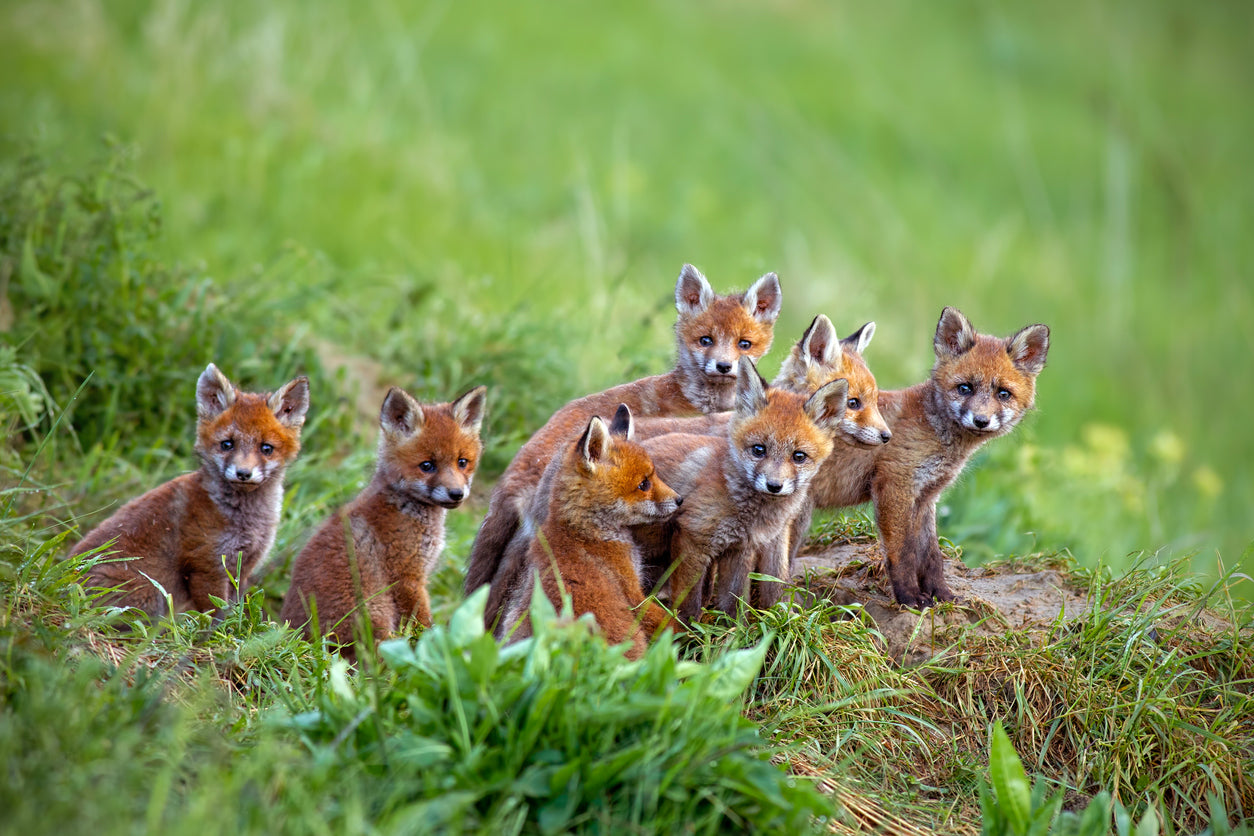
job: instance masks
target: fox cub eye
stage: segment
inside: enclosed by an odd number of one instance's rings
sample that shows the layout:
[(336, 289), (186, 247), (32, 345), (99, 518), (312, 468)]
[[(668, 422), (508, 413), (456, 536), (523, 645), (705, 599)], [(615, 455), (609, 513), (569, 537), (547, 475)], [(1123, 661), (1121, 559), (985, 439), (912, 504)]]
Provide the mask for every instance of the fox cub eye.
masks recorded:
[(260, 445), (260, 450), (262, 454), (268, 456), (272, 453), (274, 449), (273, 445), (268, 443), (264, 443)]
[(862, 404), (859, 398), (850, 398), (847, 402), (847, 408), (851, 410), (857, 410), (861, 408)]
[(1002, 401), (1007, 401), (1011, 399), (1012, 395), (1010, 391), (1004, 388), (999, 388), (997, 393), (997, 397)]
[(756, 458), (761, 458), (765, 456), (766, 448), (760, 444), (751, 445), (750, 452)]
[(707, 336), (701, 336), (698, 341), (701, 346), (706, 347), (713, 345), (714, 341), (711, 336), (705, 335)]
[(459, 468), (464, 470), (468, 465), (468, 460), (465, 458), (459, 458), (457, 461), (457, 465)]
[(962, 383), (957, 386), (957, 391), (964, 396), (972, 394), (974, 388), (968, 383)]
[(637, 487), (638, 490), (642, 492), (647, 492), (651, 487), (651, 479), (647, 476)]
[(234, 448), (234, 444), (233, 440), (227, 439), (220, 442), (220, 448), (224, 451), (228, 451)]
[(752, 347), (752, 342), (746, 339), (742, 339), (738, 341), (738, 345), (739, 349), (743, 351), (749, 351)]
[(436, 468), (435, 462), (431, 460), (425, 460), (419, 463), (419, 469), (423, 472), (428, 473), (433, 472)]
[(799, 464), (803, 463), (808, 459), (808, 455), (804, 451), (797, 450), (792, 454), (792, 458), (795, 463)]

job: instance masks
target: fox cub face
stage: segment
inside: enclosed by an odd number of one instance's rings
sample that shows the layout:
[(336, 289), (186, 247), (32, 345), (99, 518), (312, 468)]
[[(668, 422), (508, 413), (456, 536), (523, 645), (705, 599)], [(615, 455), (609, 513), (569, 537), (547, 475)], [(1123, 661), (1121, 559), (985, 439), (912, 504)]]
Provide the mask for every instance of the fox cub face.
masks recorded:
[(295, 459), (300, 449), (300, 434), (309, 404), (309, 389), (307, 377), (297, 377), (269, 396), (243, 392), (236, 388), (211, 362), (199, 377), (197, 388), (198, 431), (195, 449), (204, 463), (233, 488), (246, 492), (254, 490), (277, 474), (281, 475), (286, 465)]
[(743, 294), (719, 297), (706, 279), (693, 265), (685, 265), (677, 282), (675, 294), (679, 315), (676, 326), (679, 350), (678, 366), (691, 376), (710, 386), (726, 387), (729, 397), (736, 378), (739, 358), (744, 355), (757, 359), (764, 355), (771, 345), (774, 325), (780, 311), (782, 296), (777, 276), (773, 272), (762, 276)]
[(676, 514), (683, 499), (657, 475), (651, 458), (643, 448), (632, 440), (634, 424), (629, 408), (621, 403), (612, 422), (608, 427), (600, 417), (593, 417), (573, 450), (575, 484), (568, 484), (567, 489), (581, 494), (581, 502), (592, 509), (595, 516), (608, 515), (616, 526), (644, 525), (666, 519)]
[(950, 418), (966, 432), (991, 438), (1010, 431), (1034, 404), (1035, 378), (1044, 367), (1049, 344), (1049, 328), (1043, 324), (1031, 325), (1004, 339), (977, 333), (967, 318), (955, 308), (946, 306), (939, 321), (934, 341), (936, 360), (933, 372), (933, 380)]
[(485, 409), (486, 388), (480, 385), (448, 404), (422, 405), (400, 388), (392, 387), (385, 398), (380, 415), (381, 430), (377, 466), (380, 477), (394, 490), (406, 498), (423, 505), (434, 505), (450, 509), (458, 507), (467, 496), (482, 450), (480, 431)]
[(790, 495), (807, 486), (822, 462), (833, 450), (832, 435), (836, 433), (845, 414), (848, 391), (847, 381), (840, 379), (825, 384), (808, 397), (776, 387), (768, 388), (749, 359), (743, 358), (739, 373), (736, 404), (729, 431), (731, 456), (737, 468), (755, 491), (776, 496)]
[(781, 367), (777, 385), (797, 393), (811, 394), (828, 382), (841, 378), (846, 379), (848, 384), (845, 414), (835, 438), (855, 446), (876, 447), (891, 441), (892, 433), (878, 408), (878, 389), (876, 381), (862, 357), (875, 332), (875, 322), (867, 323), (848, 337), (839, 340), (832, 322), (821, 313), (814, 319)]

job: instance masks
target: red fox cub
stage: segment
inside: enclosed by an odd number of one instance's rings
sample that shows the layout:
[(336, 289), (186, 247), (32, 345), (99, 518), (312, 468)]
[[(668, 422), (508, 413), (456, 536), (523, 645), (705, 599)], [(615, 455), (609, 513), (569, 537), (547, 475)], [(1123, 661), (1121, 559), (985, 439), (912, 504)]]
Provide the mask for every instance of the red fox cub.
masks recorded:
[(484, 584), (494, 584), (486, 608), (489, 625), (499, 610), (503, 590), (495, 584), (498, 569), (510, 541), (514, 537), (547, 464), (568, 439), (575, 436), (594, 415), (611, 415), (620, 402), (627, 405), (635, 417), (695, 414), (731, 409), (736, 380), (736, 362), (740, 356), (761, 357), (770, 347), (781, 304), (781, 290), (775, 273), (763, 275), (744, 293), (718, 297), (704, 276), (691, 265), (685, 265), (674, 288), (678, 318), (675, 326), (679, 356), (674, 371), (626, 384), (572, 401), (557, 411), (521, 448), (494, 488), (486, 515), (470, 553), (465, 584), (466, 594)]
[[(809, 397), (766, 385), (748, 358), (742, 358), (738, 377), (736, 406), (725, 436), (672, 434), (645, 441), (644, 445), (662, 475), (686, 496), (684, 513), (675, 520), (669, 542), (669, 559), (674, 568), (670, 581), (671, 599), (685, 618), (692, 619), (700, 613), (704, 596), (702, 579), (708, 571), (717, 571), (717, 608), (733, 613), (738, 598), (744, 598), (750, 571), (787, 579), (788, 531), (792, 518), (802, 510), (810, 482), (833, 449), (833, 437), (845, 415), (849, 387), (843, 378), (827, 383)], [(758, 589), (759, 606), (770, 606), (779, 598), (780, 584), (768, 583)], [(646, 544), (656, 542), (656, 535), (647, 532), (642, 539)]]
[(446, 404), (424, 405), (399, 388), (390, 389), (381, 407), (381, 428), (375, 476), (361, 494), (322, 525), (296, 558), (291, 584), (280, 617), (292, 625), (309, 627), (311, 613), (316, 609), (319, 631), (341, 644), (351, 643), (354, 618), (359, 613), (369, 618), (376, 641), (394, 634), (401, 622), (412, 617), (425, 626), (432, 625), (426, 584), (443, 550), (446, 510), (458, 507), (467, 496), (482, 449), (480, 430), (485, 410), (486, 387), (479, 386)]
[(153, 616), (167, 614), (167, 594), (176, 612), (194, 610), (215, 612), (213, 597), (230, 602), (267, 557), (274, 541), (282, 501), (284, 471), (300, 451), (300, 434), (309, 403), (308, 379), (299, 376), (271, 395), (241, 392), (211, 362), (198, 379), (196, 398), (198, 421), (195, 449), (202, 462), (199, 470), (176, 478), (130, 501), (86, 536), (71, 552), (75, 556), (113, 542), (106, 554), (131, 559), (98, 563), (89, 571), (86, 586), (113, 589), (101, 599), (104, 603), (138, 608)]
[[(812, 322), (783, 363), (771, 386), (808, 396), (827, 383), (843, 377), (849, 383), (845, 415), (835, 437), (842, 442), (857, 446), (877, 447), (891, 440), (891, 431), (879, 411), (877, 384), (862, 355), (875, 333), (875, 322), (869, 322), (846, 338), (839, 339), (829, 318), (820, 314)], [(669, 433), (723, 434), (733, 413), (724, 412), (710, 415), (676, 418), (646, 418), (636, 422), (636, 435), (643, 440)]]
[(497, 635), (517, 639), (531, 634), (527, 611), (537, 575), (545, 595), (560, 610), (563, 591), (570, 596), (574, 615), (592, 613), (603, 635), (612, 644), (631, 642), (627, 657), (635, 660), (643, 654), (649, 638), (667, 620), (667, 614), (654, 601), (647, 601), (639, 583), (640, 557), (630, 533), (633, 526), (663, 522), (675, 515), (683, 499), (662, 481), (644, 449), (632, 441), (632, 420), (630, 410), (621, 405), (610, 429), (595, 415), (578, 441), (568, 447), (553, 471), (549, 510), (527, 554), (527, 571), (519, 573), (507, 596), (504, 620)]
[[(986, 442), (1009, 432), (1034, 404), (1036, 377), (1044, 367), (1049, 344), (1049, 328), (1040, 324), (1027, 326), (1006, 339), (977, 333), (965, 316), (953, 307), (943, 309), (934, 338), (935, 363), (930, 379), (904, 390), (879, 392), (879, 406), (893, 433), (892, 443), (875, 450), (843, 449), (836, 452), (821, 469), (811, 488), (811, 502), (821, 508), (841, 507), (873, 500), (880, 539), (897, 603), (915, 608), (955, 599), (943, 577), (943, 558), (936, 535), (935, 504), (940, 493), (958, 476), (973, 452)], [(808, 523), (808, 517), (793, 528), (798, 545)]]

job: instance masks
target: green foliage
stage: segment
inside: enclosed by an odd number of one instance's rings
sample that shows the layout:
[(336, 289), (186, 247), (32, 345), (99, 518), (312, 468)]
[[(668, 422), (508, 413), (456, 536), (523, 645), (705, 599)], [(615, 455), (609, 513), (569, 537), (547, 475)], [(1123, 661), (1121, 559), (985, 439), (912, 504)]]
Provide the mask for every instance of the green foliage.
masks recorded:
[[(193, 440), (195, 378), (209, 361), (216, 362), (237, 384), (272, 390), (299, 370), (317, 373), (316, 361), (282, 322), (282, 306), (267, 288), (279, 276), (259, 274), (248, 287), (226, 293), (200, 270), (167, 266), (155, 249), (162, 222), (158, 200), (131, 177), (126, 149), (114, 145), (101, 162), (76, 175), (51, 174), (39, 156), (26, 156), (0, 168), (0, 269), (6, 277), (5, 302), (13, 317), (11, 327), (0, 330), (1, 361), (11, 374), (31, 370), (42, 383), (35, 387), (28, 376), (12, 392), (26, 431), (32, 431), (40, 398), (67, 406), (78, 439), (85, 448), (127, 439), (118, 452), (127, 453), (134, 444), (155, 444), (177, 455), (188, 456)], [(9, 359), (19, 350), (22, 363)]]
[(343, 663), (335, 663), (327, 680), (317, 682), (309, 702), (295, 701), (289, 725), (300, 732), (316, 761), (338, 769), (349, 764), (367, 770), (380, 788), (370, 801), (369, 814), (383, 828), (536, 833), (621, 831), (713, 833), (729, 830), (808, 831), (812, 817), (832, 810), (807, 782), (787, 776), (766, 759), (761, 740), (738, 710), (740, 696), (756, 675), (768, 645), (726, 653), (705, 666), (680, 662), (671, 641), (658, 641), (638, 663), (623, 662), (620, 649), (607, 647), (581, 624), (557, 626), (551, 608), (532, 611), (535, 636), (503, 649), (482, 627), (483, 589), (454, 611), (448, 625), (425, 630), (415, 643), (401, 637), (382, 644), (378, 652), (386, 665), (368, 677), (352, 678)]

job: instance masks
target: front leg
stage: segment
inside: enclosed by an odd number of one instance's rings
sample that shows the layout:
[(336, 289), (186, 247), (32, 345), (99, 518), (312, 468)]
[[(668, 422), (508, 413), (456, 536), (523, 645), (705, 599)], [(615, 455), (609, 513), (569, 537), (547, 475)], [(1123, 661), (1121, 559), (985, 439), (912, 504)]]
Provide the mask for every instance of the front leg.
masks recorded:
[[(787, 567), (795, 566), (797, 555), (807, 538), (816, 504), (812, 496), (808, 495), (798, 514), (790, 522), (788, 528)], [(783, 575), (776, 575), (786, 580)]]
[(913, 512), (914, 501), (909, 492), (908, 476), (904, 484), (888, 475), (879, 475), (873, 483), (872, 494), (881, 547), (884, 551), (887, 571), (897, 604), (909, 607), (926, 607), (932, 598), (923, 595), (919, 585), (919, 566), (917, 521)]
[(717, 608), (723, 612), (734, 615), (740, 600), (747, 600), (748, 595), (747, 586), (750, 569), (754, 564), (754, 556), (750, 551), (742, 546), (733, 546), (718, 557)]
[[(214, 615), (215, 620), (221, 617), (218, 606), (211, 598), (215, 597), (227, 602), (232, 602), (230, 581), (221, 564), (207, 569), (199, 568), (189, 568), (185, 570), (187, 587), (192, 609)], [(175, 598), (177, 608), (177, 595)]]
[(670, 578), (671, 600), (672, 606), (686, 622), (694, 620), (700, 615), (703, 604), (703, 580), (708, 568), (710, 557), (691, 536), (688, 532), (680, 529), (672, 536), (670, 552), (673, 570)]
[[(778, 582), (772, 581), (756, 581), (751, 584), (751, 601), (758, 609), (768, 609), (780, 600), (790, 576), (791, 535), (795, 530), (795, 525), (790, 525), (779, 538), (766, 546), (759, 555), (756, 568), (757, 573), (782, 579)], [(808, 519), (808, 513), (803, 509), (803, 513)]]
[(919, 516), (917, 552), (920, 557), (917, 568), (919, 583), (922, 595), (940, 602), (955, 601), (956, 597), (948, 587), (944, 577), (944, 555), (939, 545), (936, 524), (935, 500), (927, 503), (917, 511)]
[(412, 617), (424, 627), (432, 627), (432, 622), (429, 599), (424, 577), (406, 579), (396, 583), (391, 591), (395, 605), (395, 610), (400, 620)]

